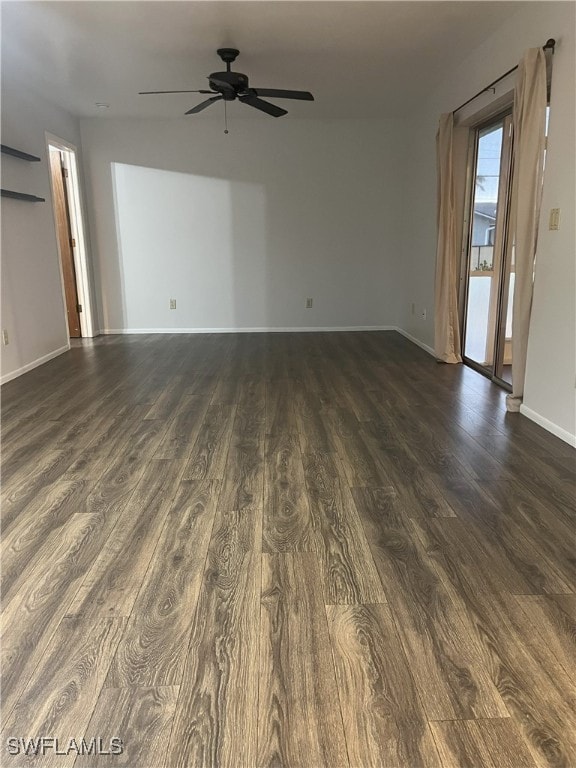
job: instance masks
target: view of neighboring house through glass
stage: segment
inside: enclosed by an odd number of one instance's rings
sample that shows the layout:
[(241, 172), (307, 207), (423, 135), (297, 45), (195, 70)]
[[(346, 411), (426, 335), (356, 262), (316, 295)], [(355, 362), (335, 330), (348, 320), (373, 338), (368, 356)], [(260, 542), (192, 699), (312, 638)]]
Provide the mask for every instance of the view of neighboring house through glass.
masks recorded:
[(464, 352), (467, 357), (484, 366), (492, 364), (493, 350), (489, 336), (490, 326), (492, 283), (494, 275), (494, 250), (503, 137), (504, 124), (502, 120), (478, 131), (475, 176), (475, 186), (473, 194), (473, 214), (469, 263), (466, 334)]

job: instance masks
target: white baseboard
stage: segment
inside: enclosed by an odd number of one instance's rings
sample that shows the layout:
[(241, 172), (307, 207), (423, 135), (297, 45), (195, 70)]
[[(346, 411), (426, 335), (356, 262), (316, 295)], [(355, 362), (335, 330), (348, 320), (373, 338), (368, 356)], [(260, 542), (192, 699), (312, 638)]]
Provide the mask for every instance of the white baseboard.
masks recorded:
[(520, 413), (536, 423), (570, 445), (576, 448), (576, 435), (571, 433), (557, 425), (530, 408), (523, 404), (520, 405)]
[(31, 370), (70, 350), (70, 343), (41, 357), (15, 370), (4, 375), (0, 379), (0, 384), (3, 384), (18, 377)]
[(99, 332), (104, 335), (135, 334), (202, 334), (231, 333), (267, 333), (280, 332), (284, 333), (291, 332), (344, 332), (367, 331), (394, 331), (399, 330), (394, 326), (333, 326), (329, 327), (243, 327), (221, 328), (141, 328), (119, 329), (103, 329)]
[(406, 331), (401, 328), (397, 327), (395, 330), (410, 341), (418, 346), (431, 355), (436, 357), (434, 349), (424, 343)]

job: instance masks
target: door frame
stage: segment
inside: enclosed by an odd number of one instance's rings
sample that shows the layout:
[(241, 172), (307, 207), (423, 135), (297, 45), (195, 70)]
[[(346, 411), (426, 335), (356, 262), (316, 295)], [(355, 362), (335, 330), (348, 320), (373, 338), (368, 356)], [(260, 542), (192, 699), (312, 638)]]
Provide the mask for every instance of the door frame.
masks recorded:
[[(81, 333), (82, 337), (93, 337), (98, 335), (95, 323), (95, 317), (91, 274), (88, 256), (85, 222), (86, 218), (84, 210), (78, 165), (78, 152), (76, 146), (46, 131), (45, 135), (47, 158), (51, 147), (63, 152), (64, 166), (69, 173), (64, 180), (67, 193), (71, 232), (76, 244), (73, 251), (78, 301), (82, 308), (79, 316)], [(58, 238), (56, 236), (59, 259), (59, 265), (63, 300), (65, 305), (65, 294), (61, 252)], [(51, 198), (56, 234), (58, 225), (52, 183), (50, 183)]]

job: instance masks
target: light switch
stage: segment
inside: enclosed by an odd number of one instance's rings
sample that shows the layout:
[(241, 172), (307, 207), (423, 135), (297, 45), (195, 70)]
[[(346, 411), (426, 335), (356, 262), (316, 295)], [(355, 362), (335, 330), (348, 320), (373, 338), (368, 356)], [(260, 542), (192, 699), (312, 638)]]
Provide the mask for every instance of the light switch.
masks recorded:
[(557, 208), (550, 209), (549, 222), (549, 230), (559, 230), (560, 220), (560, 210), (561, 209)]

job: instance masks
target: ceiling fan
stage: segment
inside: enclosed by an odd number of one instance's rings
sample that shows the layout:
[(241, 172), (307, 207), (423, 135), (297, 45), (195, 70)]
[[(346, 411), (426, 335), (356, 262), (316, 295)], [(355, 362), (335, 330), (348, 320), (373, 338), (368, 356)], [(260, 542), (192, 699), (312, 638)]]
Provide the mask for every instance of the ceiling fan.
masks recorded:
[(287, 110), (281, 108), (276, 105), (264, 100), (260, 97), (304, 100), (313, 101), (314, 97), (310, 92), (289, 90), (253, 88), (250, 87), (248, 77), (244, 74), (231, 71), (231, 63), (235, 61), (240, 52), (236, 49), (230, 48), (217, 49), (217, 53), (226, 65), (226, 72), (214, 72), (208, 76), (210, 90), (188, 90), (139, 92), (140, 95), (181, 93), (190, 93), (211, 94), (211, 97), (191, 108), (185, 114), (197, 114), (218, 101), (228, 102), (237, 99), (241, 102), (275, 117), (279, 117), (287, 114)]

